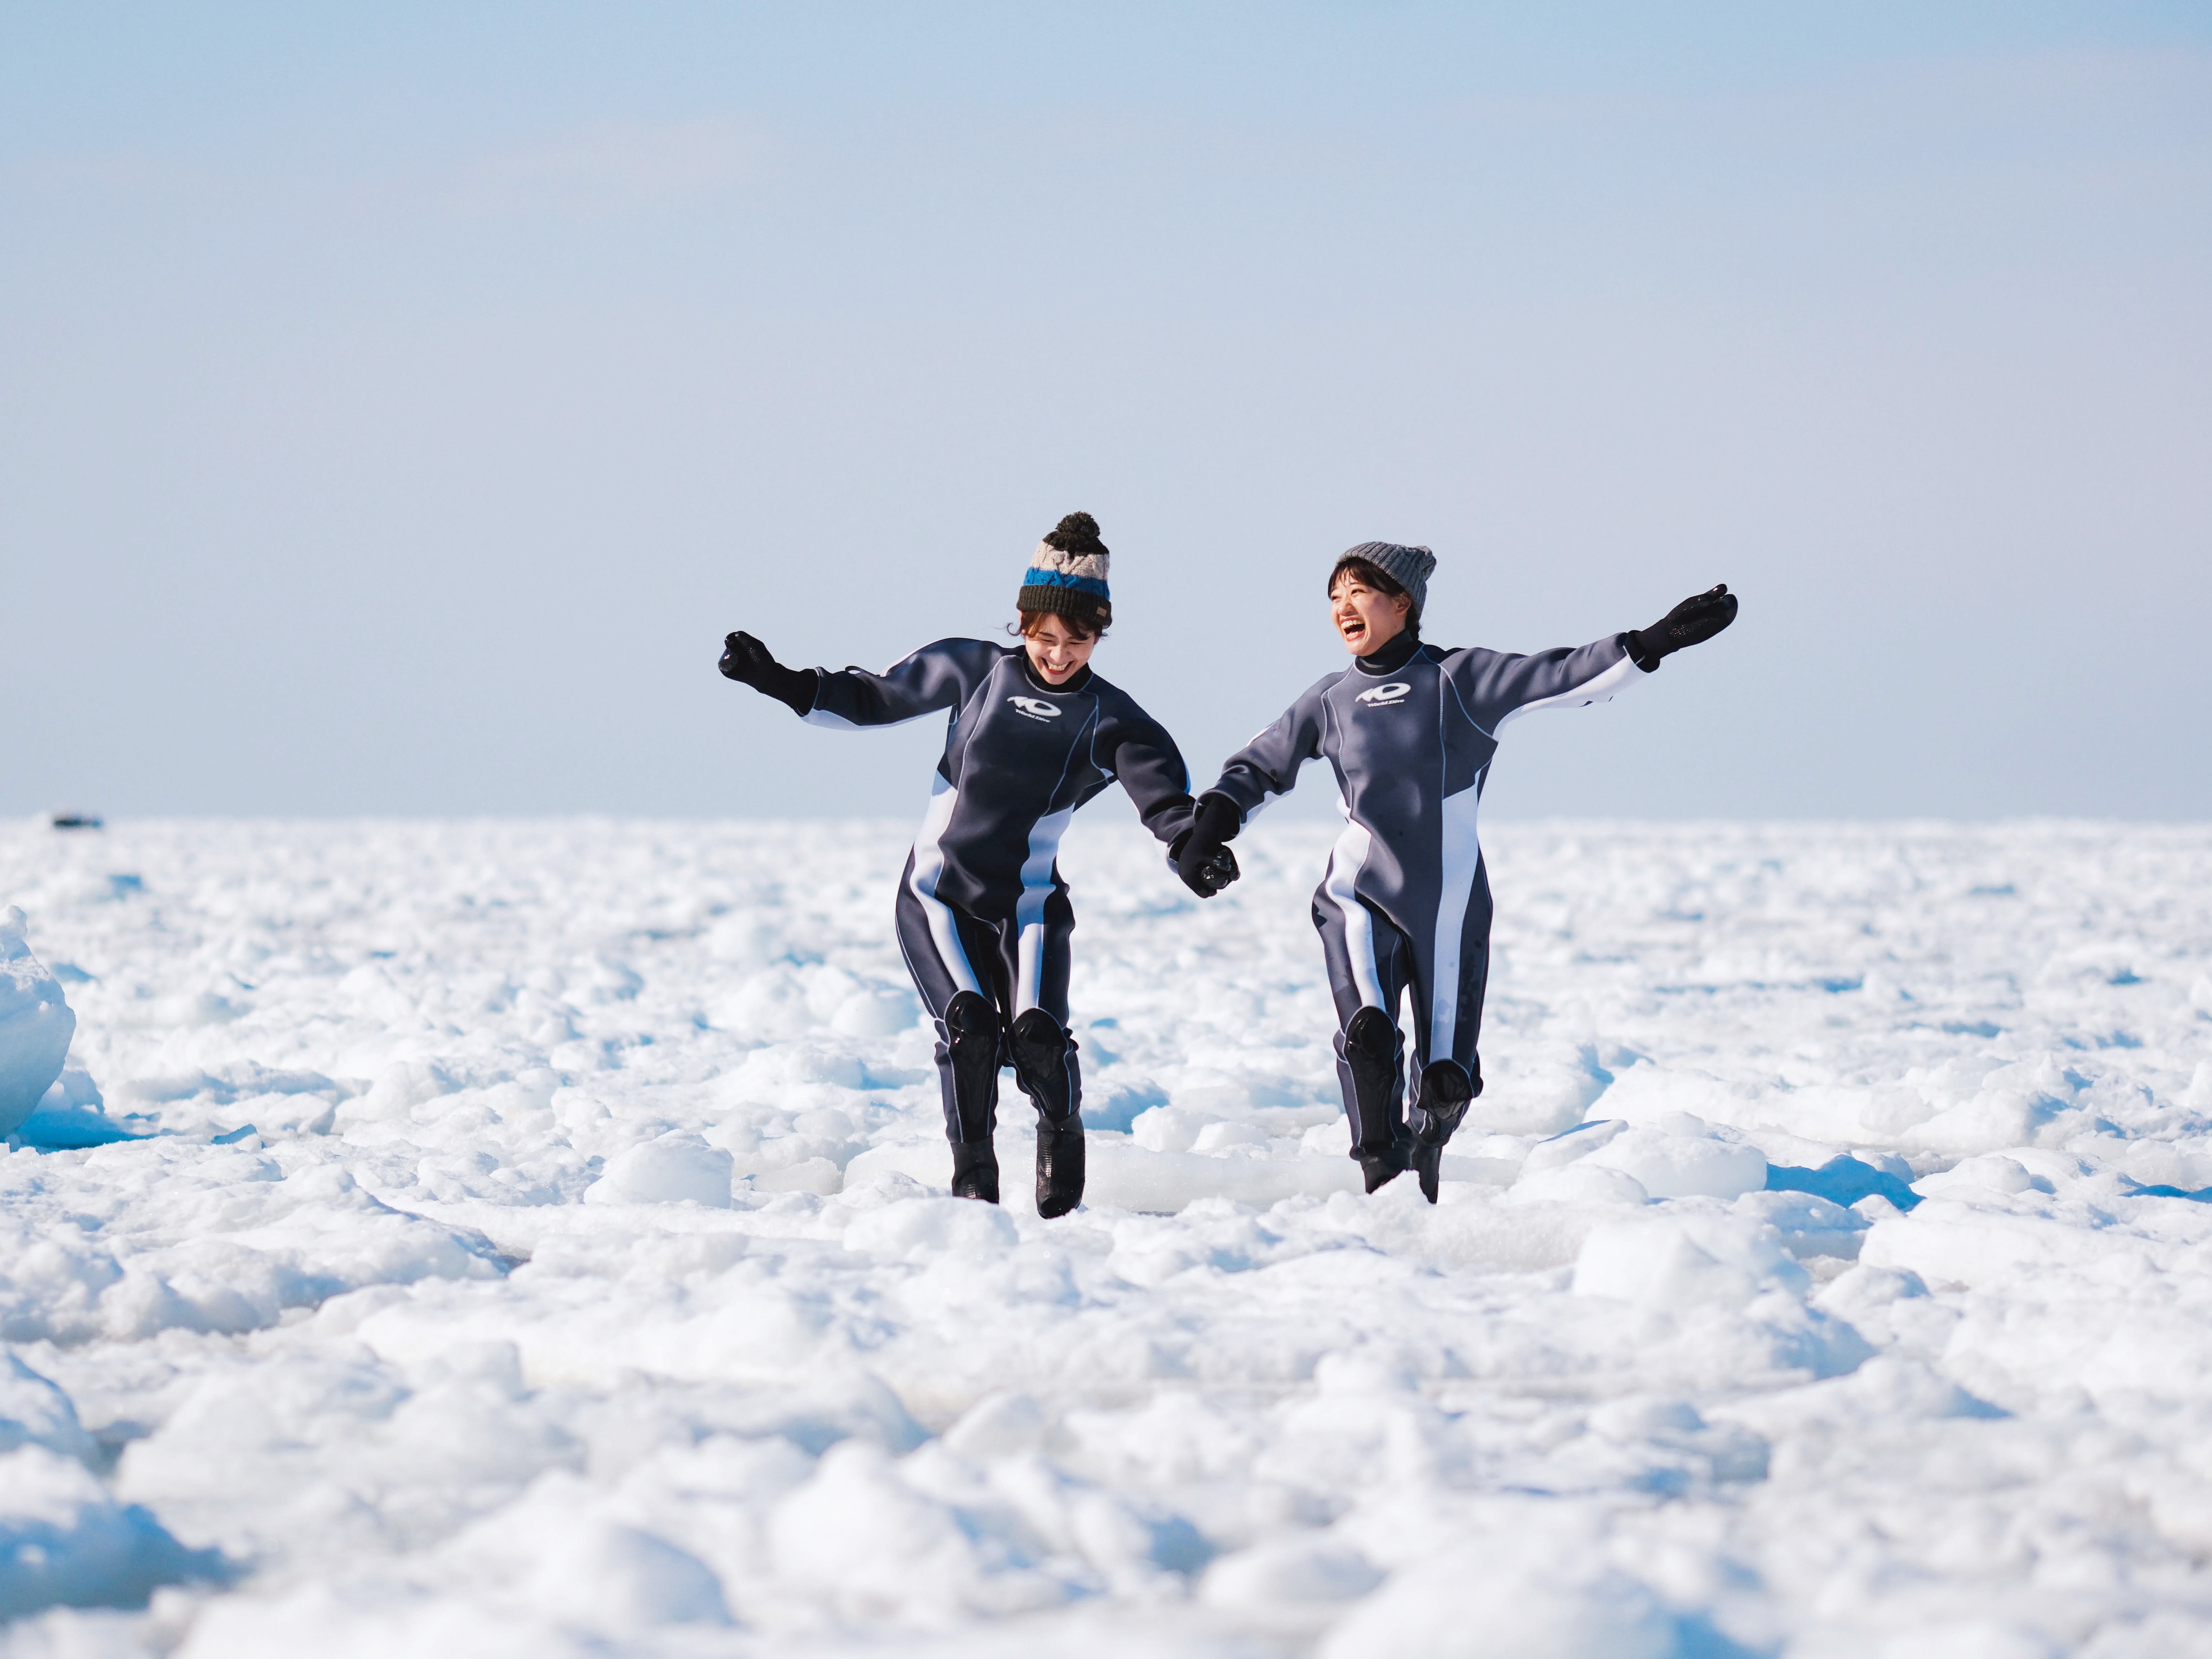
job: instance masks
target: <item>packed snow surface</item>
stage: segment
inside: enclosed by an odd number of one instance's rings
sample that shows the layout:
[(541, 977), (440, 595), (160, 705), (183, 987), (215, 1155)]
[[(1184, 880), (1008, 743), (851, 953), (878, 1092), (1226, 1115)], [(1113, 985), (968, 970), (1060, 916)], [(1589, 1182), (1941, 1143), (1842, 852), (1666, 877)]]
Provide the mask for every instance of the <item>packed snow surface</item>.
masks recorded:
[(1028, 1108), (1006, 1091), (1005, 1209), (951, 1200), (929, 1047), (890, 932), (903, 826), (174, 823), (76, 836), (0, 830), (0, 890), (78, 1018), (69, 1062), (0, 1162), (0, 1614), (17, 1654), (1287, 1654), (1335, 1659), (2212, 1654), (2212, 832), (2200, 827), (1504, 827), (1489, 838), (1500, 917), (1483, 1054), (1490, 1082), (1428, 1207), (1409, 1178), (1362, 1197), (1334, 1094), (1328, 1000), (1307, 909), (1328, 832), (1263, 823), (1238, 843), (1246, 879), (1210, 905), (1188, 898), (1134, 828), (1106, 821), (1073, 836), (1077, 1014), (1093, 1127), (1091, 1201), (1050, 1224), (1028, 1206)]

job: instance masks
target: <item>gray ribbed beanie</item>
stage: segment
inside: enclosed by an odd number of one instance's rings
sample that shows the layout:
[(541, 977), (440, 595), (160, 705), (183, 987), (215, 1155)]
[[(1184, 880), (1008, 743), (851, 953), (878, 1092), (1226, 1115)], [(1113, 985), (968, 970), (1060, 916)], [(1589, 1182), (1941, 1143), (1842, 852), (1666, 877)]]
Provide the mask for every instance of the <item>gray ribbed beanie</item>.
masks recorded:
[(1404, 588), (1412, 600), (1409, 621), (1418, 622), (1425, 608), (1426, 581), (1436, 568), (1437, 559), (1429, 547), (1376, 541), (1358, 544), (1340, 555), (1331, 570), (1330, 586), (1334, 587), (1336, 573), (1348, 562), (1361, 561), (1375, 566)]

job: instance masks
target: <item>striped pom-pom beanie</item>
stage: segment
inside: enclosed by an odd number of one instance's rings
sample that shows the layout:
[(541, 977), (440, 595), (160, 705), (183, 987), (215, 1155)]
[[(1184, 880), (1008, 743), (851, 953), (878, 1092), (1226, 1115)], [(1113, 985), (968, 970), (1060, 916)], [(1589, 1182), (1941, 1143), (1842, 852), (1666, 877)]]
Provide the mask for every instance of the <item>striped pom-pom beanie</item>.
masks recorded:
[(1109, 556), (1095, 520), (1088, 513), (1076, 512), (1066, 515), (1040, 543), (1024, 576), (1018, 599), (1018, 610), (1054, 612), (1092, 628), (1103, 629), (1111, 623), (1111, 604), (1108, 580)]
[(1411, 599), (1410, 619), (1417, 624), (1425, 608), (1426, 580), (1435, 570), (1437, 560), (1427, 546), (1400, 544), (1377, 541), (1358, 544), (1340, 555), (1332, 568), (1329, 586), (1334, 588), (1336, 574), (1347, 563), (1358, 561), (1374, 566), (1403, 587)]

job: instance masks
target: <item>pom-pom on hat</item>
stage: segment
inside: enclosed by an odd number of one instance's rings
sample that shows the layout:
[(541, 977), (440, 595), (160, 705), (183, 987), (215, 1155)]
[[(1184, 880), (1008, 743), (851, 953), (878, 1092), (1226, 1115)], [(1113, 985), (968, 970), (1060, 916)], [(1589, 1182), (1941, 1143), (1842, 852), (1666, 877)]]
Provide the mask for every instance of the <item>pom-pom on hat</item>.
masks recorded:
[(1017, 603), (1020, 611), (1055, 612), (1090, 628), (1102, 629), (1111, 623), (1111, 604), (1108, 580), (1109, 556), (1095, 520), (1086, 512), (1067, 514), (1040, 543), (1024, 576)]
[(1417, 624), (1425, 607), (1426, 580), (1435, 570), (1437, 560), (1427, 546), (1399, 544), (1384, 542), (1365, 542), (1350, 548), (1338, 556), (1331, 570), (1330, 588), (1334, 589), (1336, 574), (1346, 564), (1358, 561), (1375, 567), (1404, 588), (1411, 599), (1410, 619)]

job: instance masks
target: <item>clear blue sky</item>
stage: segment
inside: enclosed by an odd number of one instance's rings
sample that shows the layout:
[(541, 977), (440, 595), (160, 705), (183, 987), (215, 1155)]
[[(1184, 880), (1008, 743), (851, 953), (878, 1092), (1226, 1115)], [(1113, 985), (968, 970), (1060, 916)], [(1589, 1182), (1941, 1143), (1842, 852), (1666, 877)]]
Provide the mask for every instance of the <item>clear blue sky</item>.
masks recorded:
[(2205, 639), (2212, 583), (2212, 7), (2174, 4), (865, 6), (14, 4), (0, 13), (0, 812), (913, 812), (939, 734), (817, 732), (713, 672), (721, 634), (747, 625), (792, 662), (880, 665), (933, 636), (997, 631), (1036, 536), (1078, 506), (1103, 523), (1121, 621), (1098, 658), (1211, 768), (1338, 659), (1318, 594), (1335, 550), (1379, 536), (1437, 548), (1430, 637), (1528, 649), (1641, 624), (1717, 579), (1745, 595), (1740, 626), (1612, 708), (1517, 726), (1492, 803), (1512, 813), (2212, 816)]

